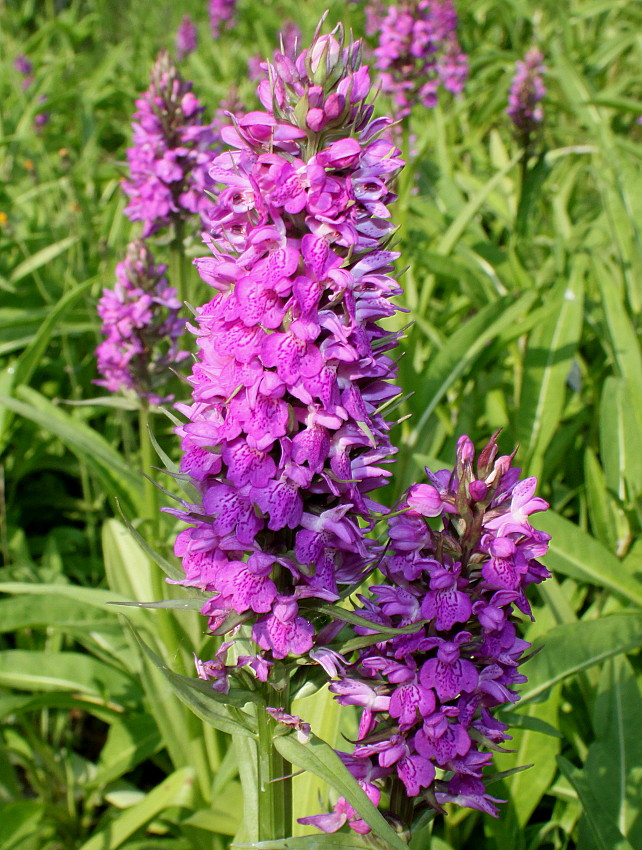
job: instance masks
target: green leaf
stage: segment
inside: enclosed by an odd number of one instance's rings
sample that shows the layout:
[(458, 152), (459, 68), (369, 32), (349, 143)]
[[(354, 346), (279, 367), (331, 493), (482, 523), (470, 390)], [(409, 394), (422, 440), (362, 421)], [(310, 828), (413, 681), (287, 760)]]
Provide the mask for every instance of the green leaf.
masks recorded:
[(175, 806), (188, 806), (192, 794), (193, 770), (186, 767), (174, 772), (145, 796), (144, 800), (128, 809), (109, 822), (107, 827), (97, 832), (77, 850), (117, 850), (135, 832), (149, 822), (166, 809)]
[(627, 572), (623, 562), (612, 554), (609, 550), (583, 530), (554, 512), (550, 510), (537, 517), (536, 527), (551, 535), (549, 550), (545, 559), (547, 566), (553, 571), (602, 587), (608, 588), (642, 607), (642, 584), (631, 572)]
[(591, 521), (591, 526), (599, 540), (612, 551), (617, 547), (616, 523), (613, 509), (607, 489), (603, 472), (595, 454), (591, 448), (587, 446), (584, 456), (584, 473), (589, 514)]
[(0, 632), (5, 633), (24, 628), (43, 626), (50, 627), (77, 629), (92, 629), (117, 622), (115, 617), (98, 611), (82, 602), (51, 593), (38, 596), (28, 594), (0, 599)]
[(86, 787), (93, 789), (104, 786), (130, 771), (137, 765), (149, 758), (162, 747), (162, 739), (154, 721), (149, 715), (131, 712), (112, 723), (105, 743), (101, 751), (96, 772), (91, 778)]
[(253, 736), (256, 732), (256, 719), (240, 709), (244, 705), (255, 700), (255, 693), (231, 689), (226, 695), (213, 690), (211, 683), (198, 679), (194, 679), (175, 673), (168, 668), (159, 656), (154, 653), (130, 624), (133, 634), (148, 659), (163, 675), (178, 698), (202, 720), (219, 730), (231, 734), (243, 734)]
[(377, 628), (377, 634), (381, 636), (386, 635), (395, 636), (401, 634), (412, 634), (417, 632), (428, 620), (420, 620), (413, 623), (408, 626), (397, 628), (383, 626), (342, 607), (338, 605), (321, 605), (316, 609), (334, 618), (351, 624), (369, 628)]
[(633, 411), (639, 432), (642, 432), (642, 395), (639, 390), (642, 385), (642, 355), (637, 333), (622, 301), (618, 291), (606, 269), (596, 269), (596, 278), (599, 285), (609, 339), (619, 375), (632, 391), (625, 401)]
[(557, 302), (556, 313), (534, 330), (530, 336), (524, 360), (522, 388), (517, 414), (517, 429), (519, 442), (527, 449), (527, 466), (536, 458), (541, 459), (557, 429), (564, 409), (566, 394), (566, 383), (578, 346), (583, 320), (585, 263), (577, 262), (569, 282), (561, 281), (549, 296)]
[(340, 794), (371, 827), (374, 833), (388, 845), (396, 850), (407, 850), (407, 846), (375, 807), (336, 753), (329, 745), (314, 735), (305, 745), (297, 739), (295, 734), (274, 737), (274, 746), (287, 761), (324, 779)]
[[(42, 595), (60, 597), (76, 601), (84, 606), (96, 607), (114, 615), (113, 602), (131, 602), (131, 599), (113, 591), (100, 588), (91, 588), (69, 584), (59, 584), (16, 582), (0, 582), (0, 592), (10, 594)], [(133, 611), (134, 616), (138, 616), (142, 612)]]
[(161, 601), (149, 602), (113, 602), (114, 605), (131, 607), (135, 607), (147, 609), (161, 609), (184, 610), (199, 611), (203, 606), (203, 600), (193, 599), (170, 599)]
[(425, 374), (417, 384), (421, 389), (421, 399), (416, 400), (422, 411), (406, 442), (407, 447), (411, 447), (423, 442), (420, 438), (425, 435), (427, 423), (436, 407), (456, 380), (467, 372), (482, 352), (503, 330), (511, 325), (530, 309), (536, 297), (535, 293), (527, 292), (516, 300), (513, 296), (506, 296), (485, 307), (451, 336), (442, 350), (432, 358)]
[(604, 382), (599, 409), (599, 425), (600, 453), (604, 468), (606, 487), (624, 503), (627, 499), (627, 483), (632, 494), (637, 496), (642, 490), (642, 453), (637, 449), (642, 442), (642, 432), (630, 400), (639, 390), (630, 384), (626, 379), (609, 376)]
[(46, 431), (55, 435), (72, 451), (82, 458), (93, 471), (108, 491), (119, 498), (132, 514), (138, 513), (143, 494), (142, 477), (133, 470), (100, 434), (85, 424), (75, 420), (33, 389), (23, 386), (16, 391), (22, 400), (0, 395), (0, 403), (16, 414), (37, 424)]
[(599, 619), (566, 624), (557, 627), (543, 635), (535, 642), (544, 648), (524, 663), (524, 673), (528, 678), (528, 682), (522, 686), (520, 693), (520, 705), (540, 696), (557, 683), (568, 677), (602, 662), (616, 655), (642, 647), (642, 614), (635, 613), (610, 614)]
[(73, 235), (64, 238), (55, 243), (48, 245), (25, 259), (25, 260), (15, 267), (9, 277), (10, 284), (14, 284), (50, 262), (65, 251), (80, 239), (80, 235)]
[[(515, 728), (531, 731), (556, 738), (563, 738), (562, 734), (556, 727), (537, 716), (526, 714), (520, 714), (515, 711), (510, 714), (509, 723)], [(545, 702), (548, 704), (549, 700)]]
[[(3, 803), (0, 807), (0, 846), (5, 850), (25, 850), (41, 846), (45, 836), (39, 835), (39, 828), (44, 812), (44, 803), (34, 800), (20, 800)], [(30, 838), (36, 843), (30, 844), (25, 843)]]
[(620, 832), (609, 817), (608, 813), (603, 807), (600, 796), (594, 795), (587, 781), (584, 773), (575, 767), (566, 759), (562, 756), (558, 756), (557, 761), (560, 769), (575, 789), (582, 804), (584, 814), (586, 818), (595, 843), (595, 847), (599, 850), (635, 850), (632, 846)]
[(243, 820), (235, 836), (233, 841), (249, 841), (258, 840), (260, 814), (259, 793), (258, 740), (254, 737), (249, 738), (245, 735), (235, 733), (233, 735), (233, 751), (237, 759), (239, 776), (243, 792)]
[(101, 700), (103, 704), (123, 708), (140, 704), (142, 693), (136, 681), (125, 673), (90, 656), (75, 652), (63, 652), (51, 653), (42, 651), (17, 649), (0, 652), (0, 685), (24, 690), (37, 691), (47, 690), (78, 692)]
[(639, 733), (639, 721), (642, 716), (642, 698), (633, 669), (625, 657), (617, 657), (605, 663), (598, 689), (594, 712), (594, 727), (596, 739), (589, 749), (584, 768), (584, 776), (588, 785), (621, 833), (635, 846), (642, 844), (642, 823), (640, 819), (642, 812), (642, 739)]

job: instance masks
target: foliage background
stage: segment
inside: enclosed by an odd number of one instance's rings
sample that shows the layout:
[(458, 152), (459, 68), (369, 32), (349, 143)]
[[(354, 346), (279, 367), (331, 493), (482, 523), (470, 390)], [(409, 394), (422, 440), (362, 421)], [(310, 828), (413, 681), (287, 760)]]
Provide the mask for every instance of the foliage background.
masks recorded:
[[(413, 114), (408, 162), (397, 208), (409, 326), (402, 348), (401, 383), (409, 393), (398, 430), (397, 492), (421, 476), (423, 466), (446, 467), (462, 431), (479, 445), (498, 427), (506, 452), (517, 442), (524, 473), (537, 475), (553, 510), (538, 524), (554, 536), (547, 564), (555, 573), (533, 600), (537, 622), (525, 625), (527, 638), (545, 646), (527, 665), (522, 701), (510, 714), (516, 753), (496, 755), (499, 771), (534, 762), (534, 767), (497, 781), (497, 796), (508, 800), (498, 821), (468, 810), (456, 810), (434, 824), (434, 850), (642, 847), (642, 747), (637, 727), (642, 711), (638, 649), (642, 642), (642, 544), (640, 540), (642, 473), (642, 361), (639, 332), (642, 304), (641, 55), (642, 9), (633, 3), (593, 0), (459, 0), (460, 38), (472, 66), (464, 97)], [(178, 701), (163, 675), (146, 660), (111, 601), (161, 599), (162, 575), (126, 530), (116, 507), (162, 550), (172, 538), (171, 521), (148, 519), (134, 405), (129, 398), (105, 398), (93, 385), (99, 328), (95, 305), (135, 229), (122, 214), (126, 199), (120, 189), (134, 98), (147, 87), (149, 69), (159, 47), (171, 47), (180, 18), (188, 12), (199, 24), (200, 47), (181, 66), (211, 114), (233, 84), (250, 109), (255, 101), (245, 65), (250, 54), (271, 54), (284, 19), (294, 19), (308, 39), (324, 7), (359, 33), (363, 27), (363, 4), (240, 0), (238, 27), (212, 42), (204, 2), (146, 3), (139, 0), (25, 1), (0, 4), (0, 395), (0, 545), (5, 560), (0, 575), (0, 846), (9, 850), (192, 848), (217, 850), (245, 837), (238, 771), (244, 744), (208, 726)], [(504, 111), (514, 63), (533, 44), (541, 47), (548, 69), (545, 123), (535, 156), (524, 163)], [(127, 616), (170, 669), (192, 675), (191, 651), (206, 642), (187, 595), (185, 612), (128, 608)], [(322, 691), (298, 705), (316, 733), (330, 743), (340, 742), (337, 707)], [(297, 779), (297, 815), (318, 811), (328, 788), (307, 776)], [(157, 414), (152, 429), (169, 462), (178, 455), (169, 420)], [(34, 83), (25, 91), (12, 60), (22, 52), (34, 63)], [(33, 118), (45, 108), (51, 121), (37, 132)], [(193, 299), (208, 297), (193, 275)], [(201, 251), (196, 236), (187, 248), (194, 257)], [(252, 820), (252, 801), (245, 800), (245, 820)], [(412, 843), (426, 848), (427, 831)]]

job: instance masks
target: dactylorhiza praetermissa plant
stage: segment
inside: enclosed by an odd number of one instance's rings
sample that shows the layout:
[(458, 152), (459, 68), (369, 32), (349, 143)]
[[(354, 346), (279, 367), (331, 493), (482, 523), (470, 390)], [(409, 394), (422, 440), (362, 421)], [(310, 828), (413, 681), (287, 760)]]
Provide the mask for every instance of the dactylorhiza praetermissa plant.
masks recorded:
[(175, 42), (176, 57), (178, 61), (182, 61), (191, 53), (195, 51), (197, 47), (198, 35), (196, 26), (189, 15), (184, 15), (177, 31)]
[(165, 276), (166, 266), (154, 264), (154, 258), (141, 239), (129, 244), (125, 260), (116, 266), (117, 281), (114, 288), (104, 290), (97, 309), (102, 322), (102, 331), (106, 337), (96, 350), (98, 369), (103, 378), (94, 382), (112, 392), (132, 390), (139, 397), (153, 403), (172, 400), (170, 396), (156, 392), (166, 385), (168, 369), (187, 356), (187, 352), (178, 352), (178, 341), (184, 332), (184, 320), (179, 317), (180, 303), (175, 289), (169, 286)]
[(215, 39), (219, 37), (222, 29), (230, 29), (234, 26), (236, 19), (236, 8), (238, 0), (209, 0), (209, 5), (208, 10), (212, 37)]
[(437, 104), (439, 85), (456, 95), (464, 89), (468, 71), (467, 56), (462, 52), (457, 37), (457, 14), (452, 0), (403, 0), (397, 4), (389, 6), (385, 14), (376, 6), (368, 24), (371, 32), (378, 20), (378, 44), (375, 50), (376, 66), (379, 70), (382, 90), (392, 96), (397, 107), (397, 117), (402, 118), (409, 116), (413, 104), (418, 103), (430, 108)]
[[(339, 598), (341, 587), (357, 585), (375, 562), (379, 549), (367, 535), (380, 508), (367, 494), (385, 483), (393, 451), (380, 407), (398, 394), (395, 364), (388, 354), (398, 335), (383, 331), (378, 322), (396, 311), (390, 299), (401, 291), (390, 274), (396, 254), (385, 247), (394, 229), (390, 221), (391, 183), (402, 165), (396, 146), (378, 136), (390, 126), (390, 118), (372, 119), (368, 70), (360, 65), (360, 44), (343, 45), (341, 35), (319, 37), (294, 60), (278, 53), (258, 93), (266, 111), (249, 113), (221, 132), (232, 150), (217, 157), (210, 173), (222, 186), (213, 218), (212, 256), (195, 261), (203, 279), (218, 293), (195, 314), (199, 356), (192, 372), (193, 402), (179, 407), (190, 421), (178, 430), (183, 442), (182, 473), (188, 473), (200, 491), (200, 501), (174, 512), (191, 525), (179, 534), (175, 548), (187, 576), (181, 583), (211, 594), (203, 609), (212, 631), (222, 635), (243, 621), (251, 626), (255, 653), (238, 661), (251, 664), (259, 679), (266, 681), (274, 664), (287, 657), (312, 653), (336, 634), (338, 624), (318, 608)], [(217, 681), (229, 674), (222, 655), (200, 667), (201, 675)]]
[(196, 214), (201, 216), (206, 228), (213, 205), (205, 191), (215, 188), (207, 173), (214, 155), (220, 148), (220, 137), (212, 124), (203, 124), (202, 115), (204, 109), (191, 90), (191, 83), (183, 80), (166, 51), (161, 51), (152, 70), (150, 88), (136, 103), (133, 144), (126, 152), (131, 176), (123, 182), (124, 190), (130, 199), (124, 213), (133, 221), (143, 221), (143, 237), (148, 237), (160, 229), (182, 221)]
[(540, 103), (547, 92), (543, 82), (543, 76), (546, 71), (541, 52), (536, 47), (528, 51), (523, 60), (517, 61), (515, 74), (513, 78), (509, 94), (507, 112), (515, 128), (516, 133), (522, 147), (527, 148), (531, 137), (543, 120), (544, 114)]
[[(459, 439), (455, 471), (427, 472), (431, 484), (414, 484), (389, 520), (389, 545), (379, 566), (387, 582), (371, 586), (356, 613), (373, 621), (373, 631), (357, 626), (356, 631), (367, 636), (382, 627), (408, 627), (417, 622), (415, 633), (383, 638), (361, 652), (330, 687), (341, 704), (362, 707), (358, 739), (351, 754), (339, 754), (375, 805), (385, 790), (389, 796), (389, 813), (406, 831), (423, 811), (452, 802), (497, 816), (496, 800), (486, 792), (483, 770), (492, 759), (490, 751), (508, 739), (507, 726), (491, 716), (491, 709), (519, 700), (513, 686), (527, 681), (518, 668), (529, 645), (517, 635), (515, 608), (528, 617), (532, 614), (524, 592), (528, 585), (542, 581), (550, 574), (538, 560), (547, 552), (549, 536), (530, 525), (530, 514), (547, 509), (549, 504), (534, 495), (536, 478), (519, 479), (520, 470), (511, 466), (513, 455), (496, 458), (496, 434), (474, 462), (474, 447), (467, 436)], [(301, 819), (330, 833), (348, 822), (353, 829), (364, 834), (371, 829), (341, 797), (332, 813)]]

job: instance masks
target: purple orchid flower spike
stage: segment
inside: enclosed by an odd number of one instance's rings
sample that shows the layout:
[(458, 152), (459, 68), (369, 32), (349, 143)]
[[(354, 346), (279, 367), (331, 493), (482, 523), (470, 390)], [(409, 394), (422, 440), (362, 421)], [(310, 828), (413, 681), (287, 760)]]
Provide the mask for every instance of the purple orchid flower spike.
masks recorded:
[[(490, 716), (491, 709), (520, 699), (514, 688), (527, 680), (518, 668), (529, 644), (518, 637), (514, 608), (530, 613), (524, 590), (529, 584), (541, 581), (549, 574), (536, 559), (545, 554), (549, 537), (531, 526), (531, 516), (549, 505), (535, 494), (536, 479), (519, 480), (519, 471), (511, 466), (512, 456), (497, 457), (496, 433), (475, 461), (474, 445), (466, 435), (459, 439), (455, 471), (427, 472), (431, 485), (414, 485), (389, 519), (390, 543), (379, 565), (389, 584), (371, 586), (358, 613), (373, 623), (373, 629), (416, 625), (415, 633), (380, 637), (376, 644), (361, 651), (339, 671), (330, 689), (340, 703), (363, 707), (358, 739), (348, 766), (356, 778), (373, 769), (381, 770), (377, 785), (396, 799), (393, 790), (400, 781), (413, 804), (410, 816), (406, 806), (389, 812), (406, 830), (427, 806), (440, 811), (446, 801), (497, 815), (496, 799), (486, 792), (483, 770), (491, 760), (481, 741), (500, 746), (508, 737), (506, 726)], [(335, 819), (305, 819), (327, 832), (349, 821), (342, 803), (337, 803)]]
[(404, 0), (371, 17), (370, 29), (378, 32), (378, 45), (375, 50), (376, 66), (380, 71), (382, 90), (393, 97), (400, 119), (410, 114), (413, 103), (419, 102), (425, 107), (432, 108), (437, 104), (439, 85), (454, 94), (459, 94), (463, 89), (467, 78), (468, 68), (467, 56), (462, 52), (457, 39), (457, 15), (452, 0)]
[(130, 244), (125, 260), (116, 266), (117, 283), (113, 289), (105, 289), (98, 305), (98, 313), (102, 320), (102, 329), (105, 339), (96, 350), (98, 369), (103, 377), (95, 382), (112, 392), (132, 391), (139, 397), (154, 403), (172, 400), (172, 396), (166, 394), (164, 387), (170, 367), (189, 355), (178, 350), (179, 340), (184, 331), (184, 323), (179, 316), (180, 303), (175, 289), (169, 286), (165, 276), (166, 266), (155, 264), (151, 253), (140, 239)]
[(221, 142), (213, 125), (202, 124), (203, 108), (191, 90), (191, 84), (183, 80), (166, 52), (160, 52), (152, 71), (150, 87), (136, 103), (137, 109), (134, 115), (134, 142), (127, 152), (130, 176), (122, 185), (130, 200), (125, 212), (132, 221), (142, 221), (144, 238), (171, 224), (198, 214), (206, 226), (212, 205), (206, 193), (215, 187), (208, 174), (208, 167)]
[(268, 678), (288, 657), (317, 652), (316, 663), (340, 671), (343, 663), (322, 645), (331, 619), (314, 611), (338, 599), (343, 586), (356, 586), (376, 564), (381, 546), (368, 535), (381, 508), (368, 495), (390, 478), (386, 465), (393, 456), (388, 424), (378, 410), (382, 402), (397, 395), (395, 365), (388, 353), (398, 335), (383, 331), (378, 322), (397, 311), (390, 299), (401, 291), (391, 275), (396, 253), (386, 250), (393, 229), (387, 205), (395, 198), (392, 183), (403, 164), (396, 146), (378, 136), (392, 122), (372, 119), (368, 70), (360, 65), (360, 44), (345, 41), (340, 27), (331, 35), (316, 35), (310, 47), (297, 53), (290, 44), (277, 54), (258, 90), (265, 109), (240, 115), (221, 133), (231, 149), (214, 158), (209, 173), (221, 186), (211, 218), (213, 256), (195, 262), (203, 280), (215, 290), (211, 301), (197, 310), (194, 329), (200, 350), (190, 378), (193, 403), (179, 407), (189, 420), (178, 429), (185, 453), (182, 466), (200, 492), (200, 505), (185, 505), (177, 513), (191, 526), (179, 535), (175, 551), (185, 565), (185, 584), (205, 589), (212, 596), (202, 609), (214, 631), (231, 615), (246, 619)]
[(538, 49), (532, 48), (526, 54), (523, 60), (517, 62), (515, 68), (515, 74), (512, 81), (506, 111), (513, 124), (518, 138), (523, 147), (527, 149), (531, 137), (544, 120), (544, 114), (541, 103), (546, 93), (543, 77), (547, 69), (543, 63), (544, 57)]

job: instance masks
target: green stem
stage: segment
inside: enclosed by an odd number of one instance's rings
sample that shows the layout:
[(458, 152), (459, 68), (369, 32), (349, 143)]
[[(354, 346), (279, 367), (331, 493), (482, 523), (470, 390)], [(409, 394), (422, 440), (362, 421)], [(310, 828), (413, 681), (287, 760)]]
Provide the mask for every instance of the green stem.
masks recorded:
[[(151, 440), (149, 425), (150, 425), (150, 412), (148, 402), (142, 398), (139, 409), (139, 439), (142, 471), (147, 476), (151, 476), (154, 459), (154, 452)], [(144, 495), (143, 518), (150, 523), (151, 535), (155, 545), (158, 545), (160, 534), (160, 520), (158, 491), (153, 482), (148, 478), (144, 478)]]
[[(168, 747), (175, 768), (189, 763), (195, 768), (198, 780), (195, 790), (199, 802), (209, 801), (212, 774), (220, 760), (220, 756), (208, 734), (208, 747), (204, 748), (200, 721), (183, 706), (177, 703), (162, 710), (157, 722), (164, 735), (172, 740)], [(167, 664), (181, 674), (191, 674), (191, 658), (185, 653), (181, 630), (173, 611), (163, 609), (152, 612), (162, 654)], [(155, 549), (162, 549), (163, 544), (159, 494), (152, 480), (144, 479), (144, 501), (142, 516), (148, 525), (148, 533)], [(149, 476), (156, 456), (151, 440), (149, 425), (150, 421), (149, 403), (142, 399), (139, 411), (139, 440), (142, 471)], [(160, 566), (149, 560), (149, 588), (151, 599), (142, 601), (161, 601), (167, 598), (166, 586)], [(182, 736), (183, 744), (176, 743)]]
[[(264, 705), (259, 705), (257, 712), (258, 728), (258, 805), (259, 816), (258, 831), (259, 841), (268, 841), (290, 836), (292, 828), (292, 798), (291, 765), (278, 752), (274, 746), (274, 736), (279, 730), (279, 724), (265, 710)], [(282, 688), (278, 689), (268, 684), (264, 686), (265, 705), (276, 708), (281, 708), (289, 714), (289, 689), (286, 682)]]
[(190, 296), (185, 265), (184, 240), (184, 222), (178, 218), (174, 223), (174, 238), (171, 242), (169, 267), (170, 275), (170, 285), (174, 287), (178, 294), (178, 298), (181, 304), (189, 300)]

